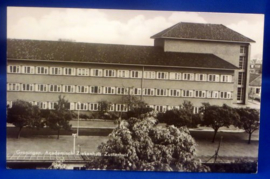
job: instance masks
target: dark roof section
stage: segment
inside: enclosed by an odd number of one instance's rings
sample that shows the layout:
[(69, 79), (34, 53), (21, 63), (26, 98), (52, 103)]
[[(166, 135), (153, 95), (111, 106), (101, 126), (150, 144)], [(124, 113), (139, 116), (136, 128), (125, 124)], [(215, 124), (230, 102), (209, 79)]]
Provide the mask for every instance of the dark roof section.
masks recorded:
[(261, 86), (262, 78), (263, 77), (259, 74), (250, 74), (250, 78), (249, 83), (250, 86)]
[(221, 24), (209, 24), (195, 23), (191, 23), (181, 22), (154, 35), (150, 38), (164, 38), (183, 39), (202, 40), (221, 41), (240, 42), (244, 43), (255, 42), (255, 41), (233, 30), (228, 28), (225, 26)]
[(194, 68), (227, 69), (238, 69), (236, 66), (212, 54), (187, 53), (169, 52), (164, 52), (162, 48), (158, 47), (142, 46), (119, 45), (99, 44), (57, 41), (18, 40), (13, 39), (8, 39), (7, 44), (7, 59), (21, 59), (34, 60), (55, 61), (78, 62), (87, 62), (98, 63), (138, 65), (161, 66), (190, 67)]

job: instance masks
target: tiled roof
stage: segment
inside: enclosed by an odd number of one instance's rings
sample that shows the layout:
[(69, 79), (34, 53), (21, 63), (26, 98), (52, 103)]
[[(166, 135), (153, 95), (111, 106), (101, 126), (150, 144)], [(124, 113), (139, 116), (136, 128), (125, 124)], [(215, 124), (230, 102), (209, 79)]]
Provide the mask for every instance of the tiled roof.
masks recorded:
[(195, 68), (230, 69), (238, 69), (236, 66), (212, 54), (187, 53), (169, 52), (164, 52), (162, 48), (158, 47), (142, 46), (120, 45), (99, 44), (55, 41), (20, 40), (8, 39), (7, 44), (7, 59), (21, 59), (34, 60), (55, 61), (78, 62), (85, 62), (100, 63), (138, 65), (161, 66), (190, 67)]
[(250, 86), (261, 86), (262, 78), (263, 77), (259, 74), (250, 74), (250, 78), (249, 83)]
[(228, 28), (225, 26), (221, 24), (210, 24), (192, 23), (188, 23), (182, 22), (173, 26), (162, 31), (151, 37), (152, 38), (165, 38), (182, 39), (203, 40), (222, 41), (239, 42), (243, 42), (247, 43), (251, 42), (255, 42), (255, 41), (233, 30)]

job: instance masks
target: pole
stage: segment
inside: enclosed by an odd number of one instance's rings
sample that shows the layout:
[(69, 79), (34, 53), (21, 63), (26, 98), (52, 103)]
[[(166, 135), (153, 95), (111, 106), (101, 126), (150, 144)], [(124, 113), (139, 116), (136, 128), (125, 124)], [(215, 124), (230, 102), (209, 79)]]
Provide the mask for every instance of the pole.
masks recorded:
[(143, 99), (143, 88), (144, 74), (144, 65), (142, 68), (142, 72), (141, 85), (141, 102)]
[(79, 136), (79, 111), (78, 109), (78, 113), (77, 126), (77, 136)]
[(75, 132), (73, 135), (72, 133), (73, 139), (73, 153), (76, 154), (76, 140), (77, 134)]

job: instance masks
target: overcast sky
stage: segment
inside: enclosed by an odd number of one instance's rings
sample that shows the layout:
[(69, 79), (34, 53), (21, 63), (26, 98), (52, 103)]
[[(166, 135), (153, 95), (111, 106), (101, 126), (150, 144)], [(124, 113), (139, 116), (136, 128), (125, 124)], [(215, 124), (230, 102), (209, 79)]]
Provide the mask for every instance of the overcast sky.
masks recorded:
[(146, 11), (124, 10), (83, 9), (51, 8), (37, 8), (15, 7), (8, 7), (7, 20), (7, 38), (23, 39), (48, 40), (69, 39), (78, 42), (101, 43), (117, 44), (142, 45), (153, 46), (153, 39), (150, 39), (151, 36), (179, 22), (192, 22), (205, 23), (222, 24), (256, 41), (256, 43), (252, 43), (251, 58), (262, 60), (263, 37), (264, 21), (264, 16), (259, 14), (243, 14), (221, 13), (184, 12), (168, 11)]

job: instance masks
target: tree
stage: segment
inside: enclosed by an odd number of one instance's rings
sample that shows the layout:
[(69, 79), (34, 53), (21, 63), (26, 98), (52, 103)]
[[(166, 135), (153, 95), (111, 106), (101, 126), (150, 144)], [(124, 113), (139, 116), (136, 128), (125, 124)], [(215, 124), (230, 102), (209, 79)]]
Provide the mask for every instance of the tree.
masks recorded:
[(34, 128), (38, 129), (42, 127), (42, 122), (40, 114), (40, 110), (39, 110), (38, 106), (34, 106), (30, 103), (22, 100), (18, 100), (14, 102), (12, 108), (8, 109), (7, 121), (8, 123), (12, 123), (14, 126), (19, 128), (19, 130), (17, 134), (17, 138), (20, 138), (20, 135), (23, 128), (26, 127)]
[(178, 127), (184, 126), (191, 127), (197, 127), (198, 123), (200, 123), (201, 119), (201, 115), (199, 114), (193, 114), (193, 108), (194, 108), (191, 102), (185, 100), (181, 106), (181, 109), (177, 109), (169, 110), (164, 113), (165, 114), (161, 113), (158, 116), (159, 122), (165, 123), (168, 125), (174, 125)]
[(98, 148), (99, 152), (101, 153), (101, 157), (93, 158), (87, 165), (88, 170), (97, 168), (102, 169), (132, 170), (151, 171), (180, 171), (201, 172), (205, 172), (209, 171), (209, 168), (201, 164), (200, 160), (196, 158), (195, 154), (196, 152), (194, 139), (191, 136), (187, 128), (184, 127), (178, 128), (171, 126), (164, 127), (156, 125), (157, 121), (153, 118), (145, 118), (143, 119), (131, 118), (127, 120), (122, 120), (120, 125), (109, 135), (109, 139), (106, 143), (102, 143)]
[(136, 104), (133, 104), (131, 108), (127, 113), (127, 118), (134, 117), (139, 118), (143, 118), (149, 113), (152, 111), (153, 111), (153, 109), (149, 107), (147, 103), (142, 100), (138, 100), (137, 102), (136, 100)]
[(234, 124), (238, 127), (241, 128), (242, 128), (246, 131), (245, 132), (249, 134), (248, 140), (248, 144), (250, 144), (251, 140), (251, 135), (252, 137), (253, 132), (259, 129), (259, 111), (255, 109), (247, 108), (240, 108), (238, 109), (237, 110), (238, 115), (239, 113), (240, 118), (239, 122)]
[(65, 99), (65, 96), (61, 97), (63, 96), (59, 95), (57, 104), (55, 106), (55, 110), (51, 110), (46, 120), (46, 124), (52, 129), (57, 131), (57, 139), (59, 139), (60, 131), (62, 129), (67, 130), (71, 130), (71, 126), (69, 123), (70, 120), (72, 120), (72, 113), (69, 109), (69, 104), (68, 100)]
[(239, 121), (239, 116), (234, 108), (232, 108), (225, 104), (222, 106), (211, 105), (207, 103), (204, 103), (203, 115), (202, 124), (200, 125), (205, 126), (209, 126), (213, 128), (214, 129), (214, 133), (212, 141), (212, 143), (214, 143), (217, 132), (220, 127), (229, 127), (235, 121)]

